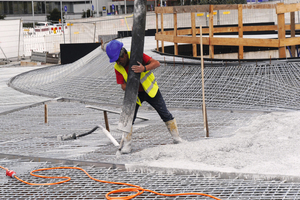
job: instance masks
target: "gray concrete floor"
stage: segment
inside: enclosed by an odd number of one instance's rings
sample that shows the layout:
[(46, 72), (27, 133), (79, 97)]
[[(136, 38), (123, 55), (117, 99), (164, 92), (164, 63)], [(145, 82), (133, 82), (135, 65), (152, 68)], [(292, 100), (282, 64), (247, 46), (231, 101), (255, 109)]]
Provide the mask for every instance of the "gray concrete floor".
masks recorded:
[[(119, 157), (115, 155), (117, 149), (100, 129), (88, 136), (83, 137), (76, 140), (62, 141), (57, 140), (57, 136), (68, 135), (74, 133), (85, 133), (97, 125), (104, 125), (103, 113), (86, 107), (86, 103), (70, 100), (59, 100), (25, 94), (8, 87), (7, 82), (16, 75), (24, 72), (42, 67), (20, 67), (15, 65), (0, 68), (0, 123), (1, 127), (0, 152), (0, 165), (16, 171), (19, 176), (32, 182), (44, 182), (30, 177), (29, 172), (34, 169), (52, 166), (82, 166), (100, 179), (99, 174), (105, 178), (128, 182), (139, 183), (145, 186), (150, 185), (151, 189), (159, 190), (163, 192), (205, 191), (223, 199), (259, 199), (267, 193), (271, 193), (267, 186), (284, 188), (277, 195), (281, 194), (280, 199), (298, 199), (298, 184), (285, 184), (281, 182), (285, 177), (276, 177), (281, 181), (263, 182), (258, 184), (258, 180), (244, 180), (245, 176), (240, 176), (241, 180), (237, 183), (232, 179), (216, 179), (213, 171), (210, 176), (203, 179), (203, 173), (187, 170), (173, 171), (174, 175), (169, 175), (158, 169), (149, 169), (155, 174), (148, 172), (144, 173), (148, 178), (141, 178), (140, 175), (144, 168), (136, 168), (136, 172), (124, 172), (127, 166), (143, 160), (143, 158), (126, 155)], [(83, 199), (87, 198), (104, 199), (104, 194), (112, 189), (100, 185), (96, 190), (93, 183), (87, 182), (82, 174), (78, 174), (72, 171), (71, 173), (86, 184), (84, 190), (81, 181), (76, 180), (70, 184), (48, 187), (38, 187), (38, 194), (31, 187), (10, 179), (3, 174), (0, 175), (0, 199), (15, 199), (19, 197), (26, 199), (50, 198), (55, 199), (63, 198), (68, 199)], [(144, 149), (173, 143), (164, 124), (153, 109), (146, 106), (139, 111), (141, 116), (148, 117), (150, 121), (137, 120), (134, 127), (133, 146), (133, 152), (138, 152)], [(230, 137), (232, 131), (249, 123), (250, 118), (266, 114), (261, 112), (240, 112), (213, 110), (208, 110), (208, 116), (211, 121), (210, 128), (211, 137)], [(203, 125), (201, 109), (170, 109), (178, 122), (178, 126), (183, 138), (188, 141), (194, 141), (204, 139), (202, 132)], [(119, 141), (122, 133), (117, 130), (119, 115), (110, 113), (108, 115), (111, 134)], [(162, 60), (166, 58), (153, 54), (151, 50), (155, 44), (146, 42), (145, 52), (157, 59)], [(96, 105), (111, 110), (120, 111), (120, 106), (106, 104)], [(48, 122), (45, 123), (44, 103), (48, 108)], [(130, 39), (121, 39), (126, 47), (130, 50)], [(140, 199), (157, 198), (152, 196), (144, 195)], [(170, 186), (164, 186), (165, 190), (160, 188), (160, 184), (166, 185), (170, 182)], [(221, 177), (230, 178), (229, 174), (223, 173)], [(268, 195), (263, 199), (275, 199)], [(206, 199), (201, 197), (193, 197), (192, 199)], [(177, 199), (191, 199), (187, 197), (180, 197)], [(200, 184), (205, 185), (204, 189), (200, 189)], [(260, 190), (253, 186), (259, 184)], [(195, 184), (199, 180), (201, 176), (201, 183)], [(254, 190), (250, 192), (246, 190), (250, 188)], [(208, 189), (208, 184), (214, 184)], [(73, 196), (67, 192), (75, 193)], [(159, 175), (155, 171), (164, 174)], [(187, 177), (181, 174), (189, 174)], [(217, 188), (223, 188), (221, 192)], [(113, 169), (118, 171), (109, 171)], [(236, 192), (238, 187), (240, 191)]]

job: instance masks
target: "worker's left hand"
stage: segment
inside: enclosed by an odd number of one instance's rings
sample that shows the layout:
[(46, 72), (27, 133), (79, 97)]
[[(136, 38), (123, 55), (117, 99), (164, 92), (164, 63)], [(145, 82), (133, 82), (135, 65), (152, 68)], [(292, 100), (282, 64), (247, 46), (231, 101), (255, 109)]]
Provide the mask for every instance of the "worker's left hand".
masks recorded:
[(141, 63), (137, 61), (137, 63), (140, 65), (134, 65), (133, 64), (132, 69), (135, 73), (139, 73), (144, 72), (145, 68)]

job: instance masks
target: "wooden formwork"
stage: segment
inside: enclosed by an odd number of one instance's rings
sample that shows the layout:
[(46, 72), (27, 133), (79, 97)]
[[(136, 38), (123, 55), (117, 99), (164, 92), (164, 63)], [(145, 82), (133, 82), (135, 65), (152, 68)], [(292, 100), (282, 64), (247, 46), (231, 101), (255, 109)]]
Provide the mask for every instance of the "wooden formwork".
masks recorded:
[[(178, 56), (178, 43), (188, 43), (193, 45), (193, 56), (197, 57), (197, 44), (200, 44), (200, 36), (197, 37), (197, 34), (200, 34), (200, 29), (197, 29), (195, 23), (195, 12), (209, 12), (209, 24), (208, 28), (203, 28), (203, 34), (208, 34), (208, 37), (203, 37), (203, 45), (209, 45), (209, 57), (214, 58), (214, 45), (233, 46), (239, 46), (238, 59), (243, 59), (244, 46), (263, 47), (274, 47), (279, 49), (279, 58), (286, 58), (286, 46), (292, 46), (292, 53), (295, 54), (295, 45), (300, 45), (300, 37), (295, 37), (295, 30), (300, 29), (300, 24), (295, 24), (295, 12), (300, 10), (300, 3), (290, 4), (279, 3), (277, 4), (242, 4), (220, 5), (199, 5), (185, 6), (163, 7), (155, 7), (156, 19), (156, 31), (155, 38), (157, 42), (157, 50), (159, 50), (159, 41), (161, 41), (161, 45), (162, 53), (164, 53), (164, 42), (170, 42), (174, 43), (174, 54)], [(251, 26), (243, 26), (243, 9), (275, 9), (277, 17), (277, 25)], [(213, 22), (213, 12), (219, 10), (238, 10), (238, 25), (235, 27), (214, 27)], [(278, 39), (263, 39), (243, 38), (244, 32), (250, 32), (261, 31), (278, 31)], [(178, 30), (177, 23), (177, 13), (191, 13), (191, 28), (189, 29)], [(163, 14), (168, 14), (173, 14), (174, 29), (170, 31), (164, 31)], [(235, 33), (238, 32), (238, 38), (213, 37), (215, 33)], [(285, 24), (285, 20), (284, 13), (290, 13), (291, 24)], [(291, 30), (291, 37), (287, 39), (285, 34), (286, 30)], [(159, 20), (158, 19), (159, 13), (161, 17), (161, 32), (158, 31)]]

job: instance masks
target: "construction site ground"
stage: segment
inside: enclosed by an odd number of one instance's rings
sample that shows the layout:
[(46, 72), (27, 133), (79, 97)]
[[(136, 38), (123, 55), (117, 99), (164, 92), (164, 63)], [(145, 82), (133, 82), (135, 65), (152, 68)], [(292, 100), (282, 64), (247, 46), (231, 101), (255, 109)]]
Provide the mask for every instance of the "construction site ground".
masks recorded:
[[(21, 82), (24, 87), (13, 89), (17, 84), (9, 88), (8, 83), (13, 83), (10, 79), (22, 73), (34, 70), (38, 73), (40, 68), (46, 71), (43, 79), (39, 79), (38, 83), (45, 86), (48, 79), (59, 75), (59, 73), (48, 73), (47, 66), (20, 66), (18, 63), (0, 66), (0, 88), (1, 92), (0, 101), (0, 165), (16, 172), (18, 177), (28, 182), (39, 183), (54, 182), (58, 180), (33, 178), (29, 173), (33, 170), (42, 168), (66, 166), (83, 168), (94, 178), (108, 181), (129, 183), (162, 193), (178, 193), (197, 192), (209, 194), (221, 199), (299, 199), (300, 183), (298, 173), (268, 173), (242, 172), (237, 165), (228, 170), (216, 167), (213, 162), (208, 165), (197, 165), (200, 161), (195, 158), (195, 166), (169, 165), (150, 165), (146, 162), (166, 160), (170, 157), (176, 158), (176, 154), (180, 155), (180, 148), (176, 145), (172, 144), (172, 140), (164, 123), (150, 106), (146, 104), (140, 108), (139, 115), (150, 120), (137, 119), (134, 125), (132, 150), (132, 154), (116, 156), (117, 147), (110, 141), (100, 129), (89, 135), (74, 140), (60, 141), (59, 136), (84, 133), (89, 131), (98, 125), (105, 126), (103, 112), (86, 106), (94, 106), (113, 111), (121, 112), (123, 93), (114, 93), (121, 90), (112, 77), (109, 81), (116, 85), (107, 90), (99, 91), (85, 89), (76, 91), (77, 98), (70, 98), (77, 85), (73, 82), (68, 82), (68, 76), (64, 77), (65, 82), (56, 82), (55, 86), (44, 87), (45, 93), (30, 88), (37, 88), (34, 82), (34, 75)], [(236, 131), (250, 125), (254, 119), (261, 118), (273, 112), (285, 114), (297, 110), (298, 103), (295, 99), (289, 104), (292, 109), (285, 109), (281, 105), (265, 109), (261, 109), (262, 105), (245, 106), (240, 103), (232, 104), (224, 109), (217, 109), (213, 102), (207, 101), (215, 109), (208, 109), (210, 137), (206, 139), (203, 129), (203, 119), (201, 105), (189, 108), (198, 103), (196, 101), (184, 106), (182, 102), (188, 98), (181, 92), (178, 98), (183, 101), (172, 100), (173, 104), (168, 104), (171, 112), (176, 118), (180, 134), (186, 143), (182, 145), (195, 145), (195, 141), (212, 141), (234, 137)], [(6, 176), (4, 169), (0, 175), (0, 199), (105, 199), (105, 194), (113, 190), (127, 186), (95, 182), (82, 172), (73, 169), (38, 172), (40, 175), (59, 176), (69, 176), (73, 179), (67, 183), (50, 186), (34, 186), (28, 185)], [(155, 48), (155, 42), (152, 37), (147, 37), (145, 43), (145, 53), (160, 61), (167, 60), (173, 65), (172, 61), (178, 61), (181, 70), (190, 61), (179, 58), (165, 57), (154, 53), (150, 50)], [(210, 199), (209, 197), (192, 195), (188, 196), (167, 197), (145, 192), (134, 199)], [(118, 114), (108, 112), (108, 117), (110, 132), (116, 140), (120, 141), (122, 134), (117, 128), (119, 118)], [(81, 88), (93, 88), (92, 78), (87, 76), (84, 86), (82, 80), (77, 80)], [(159, 82), (163, 94), (172, 79)], [(124, 38), (120, 41), (130, 50), (130, 38)], [(223, 151), (230, 157), (233, 146), (223, 147)], [(284, 92), (275, 90), (274, 99), (280, 99), (279, 95)], [(45, 105), (47, 105), (47, 118), (45, 123)], [(294, 88), (288, 88), (287, 92), (294, 92)], [(48, 94), (49, 91), (55, 91), (55, 95)], [(108, 69), (114, 73), (111, 64)], [(109, 90), (116, 96), (109, 96)], [(199, 65), (200, 61), (191, 61)], [(166, 100), (171, 96), (166, 93)], [(243, 111), (242, 106), (249, 108)], [(201, 87), (200, 82), (194, 83)], [(157, 154), (159, 148), (163, 149)], [(89, 64), (96, 62), (92, 60)], [(174, 69), (179, 67), (174, 65)], [(300, 93), (295, 92), (295, 96)]]

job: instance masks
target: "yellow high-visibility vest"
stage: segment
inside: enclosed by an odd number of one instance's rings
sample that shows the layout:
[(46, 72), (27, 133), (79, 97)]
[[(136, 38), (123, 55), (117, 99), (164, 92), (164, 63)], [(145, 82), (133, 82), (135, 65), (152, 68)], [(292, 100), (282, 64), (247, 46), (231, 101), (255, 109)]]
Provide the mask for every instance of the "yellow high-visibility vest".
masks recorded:
[[(148, 95), (152, 98), (154, 98), (156, 95), (159, 87), (158, 87), (154, 74), (150, 71), (145, 71), (147, 72), (142, 72), (140, 76), (140, 83), (141, 83), (143, 88)], [(114, 68), (120, 73), (121, 73), (125, 81), (126, 83), (127, 81), (128, 75), (124, 67), (116, 63), (115, 62)], [(139, 97), (137, 100), (137, 104), (141, 106), (141, 103)], [(130, 60), (130, 52), (126, 52), (128, 53), (128, 57)]]

